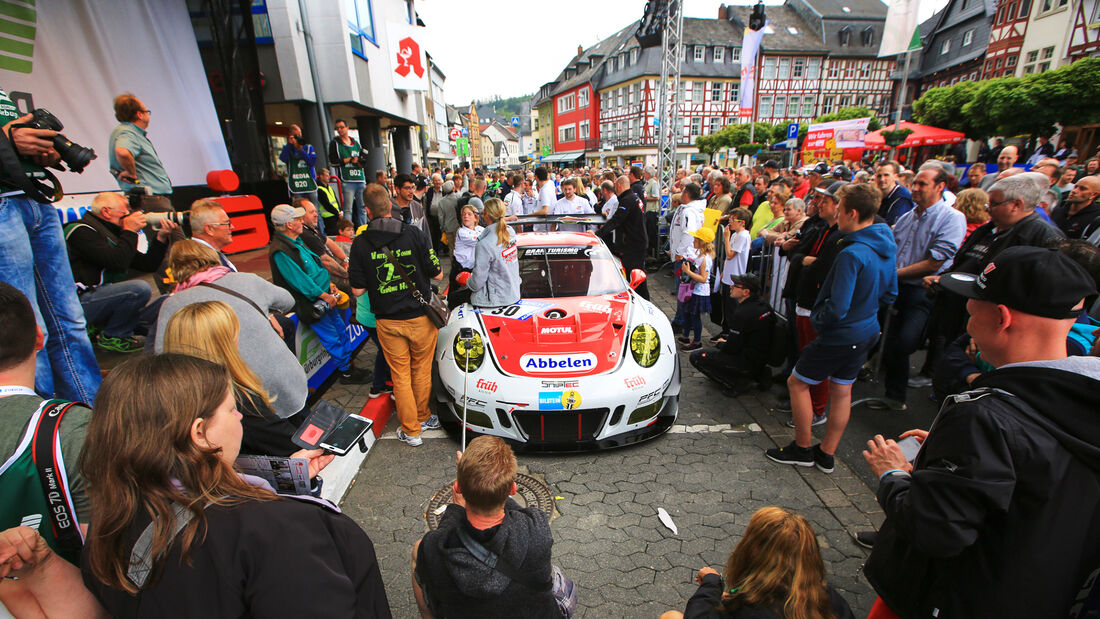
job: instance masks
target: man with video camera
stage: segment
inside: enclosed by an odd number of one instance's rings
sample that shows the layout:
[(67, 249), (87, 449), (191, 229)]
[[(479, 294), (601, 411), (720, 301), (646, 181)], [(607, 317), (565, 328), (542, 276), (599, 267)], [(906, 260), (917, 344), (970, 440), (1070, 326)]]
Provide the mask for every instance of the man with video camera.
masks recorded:
[(297, 197), (308, 200), (313, 204), (318, 204), (316, 174), (315, 167), (317, 155), (313, 146), (303, 141), (301, 128), (297, 125), (290, 125), (287, 145), (283, 146), (278, 158), (287, 165), (287, 182), (291, 200)]
[(168, 217), (161, 220), (154, 239), (140, 233), (147, 224), (145, 213), (140, 210), (132, 211), (130, 201), (116, 192), (102, 192), (94, 198), (90, 208), (81, 219), (66, 226), (65, 237), (69, 252), (69, 260), (75, 280), (80, 302), (89, 323), (98, 333), (95, 344), (101, 349), (124, 353), (138, 352), (143, 348), (143, 340), (134, 335), (142, 310), (151, 299), (152, 289), (145, 280), (126, 280), (128, 269), (153, 273), (164, 259), (171, 235), (180, 227)]
[[(35, 390), (44, 396), (90, 403), (94, 401), (101, 379), (97, 363), (85, 328), (84, 315), (72, 284), (73, 276), (66, 256), (59, 217), (49, 198), (35, 192), (27, 182), (45, 176), (44, 165), (56, 166), (61, 159), (55, 145), (60, 135), (56, 130), (22, 126), (34, 120), (33, 114), (21, 115), (5, 91), (0, 88), (0, 122), (3, 126), (0, 142), (0, 262), (0, 280), (18, 288), (32, 304), (36, 320), (46, 337), (45, 347), (37, 353)], [(74, 161), (66, 160), (73, 172), (83, 168)]]

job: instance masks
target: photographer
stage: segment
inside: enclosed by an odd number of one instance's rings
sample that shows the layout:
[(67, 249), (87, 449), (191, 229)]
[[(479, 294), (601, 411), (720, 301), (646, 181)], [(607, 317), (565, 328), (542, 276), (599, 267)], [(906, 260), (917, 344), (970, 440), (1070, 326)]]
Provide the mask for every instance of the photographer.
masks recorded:
[(288, 142), (280, 151), (279, 159), (287, 165), (287, 181), (290, 198), (300, 197), (308, 200), (312, 203), (317, 204), (317, 188), (315, 167), (317, 155), (312, 145), (303, 142), (301, 128), (297, 125), (291, 125), (289, 129)]
[(105, 350), (128, 353), (140, 351), (144, 342), (133, 335), (142, 311), (152, 295), (151, 287), (144, 280), (125, 280), (129, 269), (153, 273), (164, 258), (171, 235), (180, 229), (177, 224), (168, 219), (162, 220), (154, 238), (145, 237), (147, 242), (143, 243), (138, 235), (147, 224), (145, 212), (131, 211), (129, 202), (118, 193), (104, 192), (94, 197), (91, 207), (81, 219), (65, 226), (65, 237), (69, 252), (69, 260), (79, 296), (88, 324), (100, 330), (95, 344)]
[[(54, 206), (47, 202), (34, 200), (4, 181), (0, 201), (0, 280), (17, 288), (29, 299), (39, 326), (46, 335), (45, 348), (37, 354), (35, 389), (39, 394), (93, 403), (101, 380), (98, 367), (84, 323), (84, 316), (72, 284), (73, 276), (65, 251), (60, 221)], [(13, 161), (4, 158), (3, 175), (23, 175), (32, 162), (38, 165), (54, 165), (61, 159), (53, 144), (57, 131), (16, 126), (31, 121), (31, 115), (19, 116), (16, 108), (4, 90), (0, 89), (0, 123), (4, 123), (0, 142)], [(40, 168), (27, 171), (42, 173)]]

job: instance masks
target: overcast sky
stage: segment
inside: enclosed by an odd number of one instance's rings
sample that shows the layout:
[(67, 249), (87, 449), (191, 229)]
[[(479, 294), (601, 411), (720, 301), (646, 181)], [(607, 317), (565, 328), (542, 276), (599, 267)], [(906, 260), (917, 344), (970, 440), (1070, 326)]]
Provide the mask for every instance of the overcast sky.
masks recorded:
[[(637, 0), (417, 0), (416, 7), (428, 30), (428, 50), (446, 76), (445, 99), (451, 105), (467, 104), (473, 99), (487, 99), (495, 95), (509, 97), (534, 93), (543, 84), (553, 79), (576, 54), (578, 44), (586, 48), (611, 35), (643, 15), (646, 1)], [(713, 0), (684, 0), (685, 17), (716, 18), (720, 2)], [(922, 21), (946, 4), (946, 0), (923, 0), (921, 10)], [(782, 0), (764, 0), (767, 5), (782, 4)]]

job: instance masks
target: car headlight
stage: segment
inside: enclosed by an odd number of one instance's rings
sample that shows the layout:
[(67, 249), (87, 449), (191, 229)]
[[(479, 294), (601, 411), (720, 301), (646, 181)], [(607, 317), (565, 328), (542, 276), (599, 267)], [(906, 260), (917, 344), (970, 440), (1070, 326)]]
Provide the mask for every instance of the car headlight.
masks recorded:
[(454, 340), (453, 347), (454, 356), (456, 364), (460, 370), (467, 371), (474, 371), (479, 368), (484, 358), (484, 354), (485, 350), (483, 340), (478, 332), (474, 331), (473, 338), (468, 340), (462, 338), (457, 334)]
[(660, 353), (660, 339), (656, 329), (648, 324), (643, 324), (634, 328), (631, 333), (629, 342), (630, 350), (636, 363), (645, 368), (653, 366), (658, 360)]

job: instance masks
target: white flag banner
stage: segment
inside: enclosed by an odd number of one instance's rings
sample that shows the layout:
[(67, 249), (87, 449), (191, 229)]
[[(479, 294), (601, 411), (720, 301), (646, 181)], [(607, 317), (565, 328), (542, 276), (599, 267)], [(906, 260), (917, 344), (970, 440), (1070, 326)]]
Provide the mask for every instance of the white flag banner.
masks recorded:
[(894, 56), (905, 53), (913, 48), (913, 40), (917, 37), (916, 49), (920, 48), (918, 32), (919, 22), (918, 16), (920, 0), (892, 0), (889, 6), (883, 32), (883, 36), (878, 54), (879, 57)]
[(424, 43), (424, 28), (413, 26), (406, 23), (395, 23), (389, 22), (387, 26), (392, 74), (391, 78), (395, 89), (421, 91), (426, 90), (428, 85), (428, 74)]
[(741, 85), (739, 107), (739, 118), (752, 118), (755, 98), (756, 60), (761, 44), (765, 29), (753, 30), (746, 28), (743, 37), (741, 60)]

